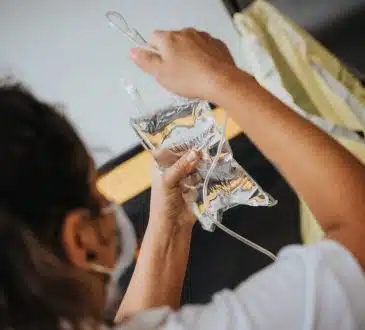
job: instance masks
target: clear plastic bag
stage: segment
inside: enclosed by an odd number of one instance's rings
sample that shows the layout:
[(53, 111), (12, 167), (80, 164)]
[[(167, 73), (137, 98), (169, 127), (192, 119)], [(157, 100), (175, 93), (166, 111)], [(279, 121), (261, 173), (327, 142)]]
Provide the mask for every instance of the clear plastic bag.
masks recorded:
[[(221, 129), (217, 124), (208, 102), (200, 100), (190, 100), (175, 96), (168, 93), (167, 99), (171, 100), (168, 106), (154, 107), (152, 112), (148, 111), (137, 88), (123, 77), (122, 82), (124, 88), (131, 97), (136, 107), (142, 115), (131, 118), (130, 122), (145, 148), (151, 150), (161, 171), (172, 165), (185, 153), (191, 150), (196, 150), (202, 152), (202, 158), (195, 173), (188, 176), (183, 183), (185, 187), (184, 197), (191, 207), (205, 230), (213, 231), (216, 226), (231, 236), (272, 259), (276, 261), (276, 255), (246, 238), (232, 231), (221, 223), (224, 211), (239, 204), (254, 206), (274, 206), (277, 202), (259, 186), (256, 182), (234, 159), (228, 142), (225, 138), (225, 131), (228, 117), (227, 113)], [(133, 43), (137, 46), (158, 54), (156, 50), (150, 47), (145, 40), (137, 30), (129, 26), (122, 14), (114, 11), (107, 11), (106, 16), (111, 26), (119, 30)]]
[[(274, 206), (277, 202), (259, 186), (256, 182), (234, 159), (229, 144), (225, 139), (224, 134), (216, 122), (208, 102), (197, 100), (190, 100), (178, 98), (168, 106), (146, 115), (132, 118), (130, 122), (145, 147), (153, 150), (157, 162), (161, 170), (170, 166), (180, 157), (190, 150), (197, 150), (201, 152), (202, 158), (195, 173), (186, 178), (185, 183), (186, 190), (185, 197), (205, 230), (213, 231), (215, 222), (221, 222), (224, 211), (239, 204), (254, 206)], [(219, 145), (223, 138), (223, 144)]]

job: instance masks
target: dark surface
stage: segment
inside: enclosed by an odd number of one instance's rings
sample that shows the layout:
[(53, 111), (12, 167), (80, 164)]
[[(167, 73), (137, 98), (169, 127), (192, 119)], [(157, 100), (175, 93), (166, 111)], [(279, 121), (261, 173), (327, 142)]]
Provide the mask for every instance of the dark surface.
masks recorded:
[[(225, 213), (223, 223), (232, 229), (275, 253), (284, 245), (300, 242), (298, 204), (298, 198), (269, 162), (263, 157), (246, 137), (242, 135), (231, 140), (231, 144), (236, 160), (246, 168), (257, 180), (263, 188), (279, 200), (278, 205), (272, 208), (257, 208), (242, 206), (232, 209)], [(194, 228), (188, 269), (184, 285), (182, 303), (199, 303), (209, 301), (214, 293), (224, 288), (234, 288), (245, 279), (270, 263), (269, 259), (217, 229), (212, 233), (203, 231), (198, 223)], [(148, 219), (150, 190), (142, 193), (124, 204), (124, 208), (136, 227), (137, 235), (141, 241)]]
[(351, 71), (360, 78), (364, 84), (365, 82), (365, 4), (362, 8), (335, 22), (331, 25), (316, 32), (316, 38), (320, 41), (348, 66)]
[[(365, 78), (365, 0), (308, 0), (304, 1), (292, 0), (267, 0), (300, 26), (304, 28), (346, 64), (352, 72), (358, 76), (363, 82)], [(248, 0), (223, 0), (227, 9), (232, 15), (236, 12), (241, 11), (254, 1)]]

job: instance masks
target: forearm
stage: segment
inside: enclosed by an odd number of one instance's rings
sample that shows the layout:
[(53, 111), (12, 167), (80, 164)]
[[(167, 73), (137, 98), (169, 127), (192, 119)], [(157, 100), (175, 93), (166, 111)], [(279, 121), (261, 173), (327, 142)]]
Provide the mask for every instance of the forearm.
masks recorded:
[(192, 225), (188, 224), (182, 227), (176, 226), (172, 226), (167, 229), (149, 225), (144, 238), (139, 256), (131, 281), (116, 318), (116, 322), (121, 321), (122, 318), (153, 307), (168, 306), (174, 308), (179, 307), (183, 282), (187, 265), (191, 239)]
[(247, 135), (270, 160), (279, 168), (287, 180), (308, 204), (327, 234), (332, 235), (332, 232), (349, 224), (354, 228), (359, 224), (364, 228), (365, 220), (365, 206), (363, 202), (365, 194), (365, 170), (363, 165), (346, 150), (326, 134), (294, 112), (258, 85), (256, 81), (243, 72), (232, 70), (221, 83), (225, 88), (215, 92), (212, 100), (228, 111), (230, 116), (239, 124)]

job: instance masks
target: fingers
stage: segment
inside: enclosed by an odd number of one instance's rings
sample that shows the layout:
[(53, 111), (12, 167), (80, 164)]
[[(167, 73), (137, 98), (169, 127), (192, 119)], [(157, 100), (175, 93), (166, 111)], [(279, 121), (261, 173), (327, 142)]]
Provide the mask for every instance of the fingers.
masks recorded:
[(130, 57), (136, 65), (140, 67), (146, 73), (154, 75), (158, 68), (158, 67), (161, 63), (161, 57), (157, 54), (147, 50), (140, 48), (133, 48), (130, 52)]
[(180, 156), (170, 150), (166, 148), (160, 148), (152, 151), (152, 154), (157, 163), (163, 168), (167, 168), (173, 165), (180, 157)]
[(195, 172), (190, 174), (183, 180), (182, 184), (184, 188), (190, 189), (195, 188), (202, 183), (202, 179), (199, 173), (195, 171)]
[(157, 53), (140, 48), (135, 48), (131, 50), (130, 55), (131, 59), (146, 73), (156, 76), (160, 66), (162, 63), (165, 56), (170, 50), (174, 48), (174, 44), (184, 43), (185, 47), (191, 47), (185, 42), (193, 42), (194, 39), (196, 43), (201, 42), (214, 42), (221, 47), (220, 48), (229, 53), (227, 46), (221, 41), (212, 37), (209, 33), (200, 31), (193, 28), (186, 28), (179, 31), (155, 31), (150, 39), (149, 44), (152, 48), (156, 49)]
[(150, 40), (149, 41), (149, 45), (157, 49), (158, 50), (162, 50), (166, 47), (166, 43), (172, 40), (173, 39), (176, 32), (172, 31), (167, 31), (157, 30), (153, 32), (153, 33)]
[(188, 27), (177, 31), (164, 31), (158, 30), (153, 32), (152, 36), (149, 42), (149, 45), (157, 50), (163, 52), (171, 46), (171, 44), (182, 36), (189, 36), (194, 38), (198, 36), (207, 39), (213, 39), (209, 33), (200, 31), (192, 27)]
[(166, 170), (164, 175), (165, 177), (165, 182), (168, 187), (173, 187), (180, 184), (181, 180), (185, 178), (192, 170), (194, 170), (198, 163), (199, 159), (199, 154), (195, 151), (190, 151), (182, 157), (172, 166)]

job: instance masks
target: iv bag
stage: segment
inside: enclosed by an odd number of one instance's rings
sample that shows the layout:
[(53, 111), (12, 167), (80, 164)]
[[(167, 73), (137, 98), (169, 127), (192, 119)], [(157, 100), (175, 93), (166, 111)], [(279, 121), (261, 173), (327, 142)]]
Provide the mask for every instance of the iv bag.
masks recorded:
[[(195, 173), (187, 178), (184, 183), (186, 188), (185, 198), (205, 230), (213, 231), (216, 223), (222, 220), (223, 212), (237, 205), (262, 206), (272, 206), (276, 204), (275, 200), (259, 186), (257, 182), (238, 164), (233, 157), (229, 142), (225, 140), (224, 133), (218, 125), (208, 102), (200, 100), (192, 100), (181, 98), (173, 98), (168, 106), (162, 107), (144, 115), (131, 118), (130, 123), (146, 148), (152, 150), (157, 163), (162, 171), (170, 166), (185, 153), (191, 150), (201, 151), (202, 157)], [(208, 204), (204, 203), (204, 193), (203, 189), (205, 180), (207, 180), (206, 197)], [(214, 168), (207, 179), (208, 173), (216, 157), (218, 157)], [(220, 154), (217, 156), (218, 147), (222, 139), (224, 139)]]
[[(137, 88), (129, 81), (123, 78), (122, 82), (124, 88), (134, 101), (136, 107), (142, 115), (131, 118), (130, 122), (145, 148), (152, 151), (156, 161), (162, 171), (176, 162), (182, 155), (191, 150), (198, 150), (203, 155), (195, 173), (186, 178), (184, 184), (186, 189), (185, 198), (205, 230), (213, 231), (215, 225), (222, 221), (223, 212), (239, 204), (254, 206), (274, 206), (277, 202), (259, 186), (256, 182), (234, 159), (229, 144), (225, 139), (225, 128), (221, 130), (215, 120), (208, 102), (201, 100), (191, 100), (168, 94), (165, 105), (148, 109)], [(137, 46), (155, 52), (138, 31), (130, 26), (120, 12), (110, 11), (105, 14), (111, 25), (123, 33), (125, 37)]]

